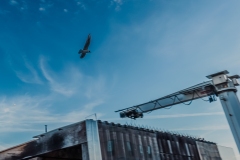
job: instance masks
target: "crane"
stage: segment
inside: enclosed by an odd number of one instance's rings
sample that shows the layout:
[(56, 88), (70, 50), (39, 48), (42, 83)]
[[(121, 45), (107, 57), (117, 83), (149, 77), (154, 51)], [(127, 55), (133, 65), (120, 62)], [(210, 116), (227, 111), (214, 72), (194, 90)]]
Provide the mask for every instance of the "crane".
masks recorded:
[(222, 106), (229, 125), (235, 141), (240, 153), (240, 103), (238, 98), (236, 94), (237, 90), (236, 86), (240, 84), (238, 80), (240, 76), (238, 75), (229, 76), (227, 70), (219, 72), (206, 76), (210, 80), (193, 86), (179, 91), (157, 99), (141, 104), (137, 105), (127, 108), (115, 111), (115, 112), (119, 112), (121, 118), (129, 118), (134, 119), (139, 118), (143, 118), (143, 114), (151, 111), (168, 107), (178, 104), (182, 103), (190, 105), (192, 101), (201, 98), (208, 97), (207, 101), (211, 102), (216, 101), (216, 97), (219, 97)]

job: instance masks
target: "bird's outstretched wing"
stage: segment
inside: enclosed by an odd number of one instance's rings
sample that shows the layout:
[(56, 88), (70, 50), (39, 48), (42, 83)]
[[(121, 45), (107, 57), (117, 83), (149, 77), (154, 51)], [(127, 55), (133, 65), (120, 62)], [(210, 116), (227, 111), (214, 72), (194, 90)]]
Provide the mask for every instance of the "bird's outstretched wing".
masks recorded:
[(84, 58), (86, 54), (87, 53), (82, 53), (80, 56), (80, 58)]
[(91, 35), (89, 34), (83, 49), (86, 50), (87, 50), (90, 44), (91, 39)]

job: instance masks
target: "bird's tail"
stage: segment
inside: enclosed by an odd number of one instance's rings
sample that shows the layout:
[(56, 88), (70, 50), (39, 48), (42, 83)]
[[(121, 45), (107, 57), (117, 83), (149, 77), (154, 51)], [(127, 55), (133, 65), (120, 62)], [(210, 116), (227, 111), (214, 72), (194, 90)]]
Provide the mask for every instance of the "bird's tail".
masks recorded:
[(78, 54), (82, 53), (83, 50), (81, 48), (78, 53)]

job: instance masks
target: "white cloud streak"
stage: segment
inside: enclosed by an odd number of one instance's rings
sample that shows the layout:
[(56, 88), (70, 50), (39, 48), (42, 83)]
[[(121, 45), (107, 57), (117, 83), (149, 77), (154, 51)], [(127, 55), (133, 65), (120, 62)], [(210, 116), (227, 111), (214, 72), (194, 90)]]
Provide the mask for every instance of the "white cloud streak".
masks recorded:
[[(144, 119), (160, 119), (175, 118), (181, 118), (194, 117), (209, 116), (215, 116), (224, 115), (224, 113), (222, 112), (212, 112), (208, 113), (198, 113), (184, 114), (180, 114), (164, 115), (156, 115), (148, 116), (144, 116)], [(123, 118), (109, 118), (111, 119), (107, 119), (105, 120), (112, 121), (125, 121), (125, 119)]]
[(79, 0), (75, 0), (75, 1), (78, 7), (79, 6), (81, 9), (86, 10), (86, 5), (85, 7), (84, 3)]
[(43, 12), (52, 7), (53, 5), (53, 3), (49, 1), (41, 0), (40, 7), (39, 6), (39, 11)]
[(46, 9), (42, 7), (41, 8), (40, 6), (39, 11), (45, 11)]
[(121, 0), (112, 0), (110, 3), (110, 7), (113, 6), (115, 7), (115, 11), (120, 11), (121, 9), (122, 4), (123, 6), (123, 1)]
[(24, 0), (18, 1), (20, 0), (16, 1), (18, 0), (10, 0), (9, 3), (10, 5), (15, 6), (22, 11), (26, 10), (27, 8), (28, 10), (28, 6), (26, 1)]
[(116, 5), (115, 9), (116, 11), (120, 11), (121, 9), (121, 5), (123, 4), (122, 0), (114, 0), (114, 2)]
[[(50, 108), (54, 106), (51, 105), (51, 101), (57, 101), (57, 99), (52, 99), (55, 97), (50, 95), (42, 96), (35, 96), (37, 97), (26, 95), (21, 96), (16, 96), (9, 98), (4, 97), (0, 97), (0, 133), (21, 132), (39, 132), (42, 130), (35, 126), (38, 124), (59, 124), (72, 123), (80, 121), (86, 119), (84, 118), (93, 113), (94, 108), (105, 102), (101, 99), (93, 101), (84, 105), (80, 109), (69, 112), (64, 113), (52, 112)], [(100, 115), (102, 114), (97, 114)]]
[(88, 88), (86, 90), (85, 95), (88, 99), (95, 98), (100, 94), (101, 94), (102, 90), (103, 92), (105, 88), (105, 81), (104, 77), (99, 76), (101, 77), (97, 78), (97, 83), (95, 83), (93, 79), (89, 78), (89, 82), (90, 84)]
[(49, 86), (52, 91), (69, 97), (75, 95), (80, 92), (80, 94), (88, 98), (89, 99), (97, 99), (98, 96), (105, 98), (105, 94), (104, 94), (106, 86), (105, 85), (105, 81), (106, 81), (104, 77), (100, 75), (101, 76), (93, 78), (91, 77), (82, 75), (80, 71), (77, 67), (71, 65), (67, 66), (65, 70), (59, 73), (53, 73), (55, 72), (48, 67), (47, 66), (47, 62), (45, 58), (41, 56), (39, 65), (43, 75), (48, 82)]
[(223, 112), (213, 112), (209, 113), (196, 113), (186, 114), (182, 114), (166, 115), (156, 115), (143, 117), (146, 119), (156, 119), (171, 118), (181, 118), (190, 117), (205, 116), (221, 115), (225, 115), (224, 114)]
[(41, 57), (40, 60), (40, 67), (43, 74), (49, 83), (51, 90), (58, 93), (62, 94), (66, 96), (70, 96), (74, 94), (79, 88), (82, 80), (82, 76), (80, 72), (75, 68), (73, 67), (69, 67), (68, 70), (59, 76), (59, 75), (53, 73), (50, 69), (46, 67), (46, 61), (44, 57)]
[[(82, 110), (76, 111), (71, 112), (67, 114), (63, 117), (63, 122), (68, 123), (72, 122), (76, 122), (79, 121), (80, 118), (84, 119), (88, 116), (92, 114), (92, 110), (96, 107), (104, 103), (104, 101), (102, 100), (97, 100), (95, 101), (94, 101), (90, 103), (85, 105)], [(98, 117), (101, 117), (102, 115), (101, 113), (97, 113)]]
[(15, 69), (15, 72), (18, 78), (22, 81), (26, 83), (42, 84), (43, 83), (38, 74), (36, 70), (25, 60), (24, 59), (25, 63), (25, 67), (31, 72), (28, 74), (24, 73), (20, 71), (16, 71)]
[(176, 131), (200, 131), (198, 130), (207, 131), (212, 131), (221, 130), (225, 130), (229, 129), (229, 126), (227, 125), (219, 125), (217, 126), (211, 126), (197, 127), (193, 127), (179, 128), (175, 128), (171, 130)]
[(8, 2), (12, 5), (17, 5), (19, 3), (15, 0), (11, 0)]

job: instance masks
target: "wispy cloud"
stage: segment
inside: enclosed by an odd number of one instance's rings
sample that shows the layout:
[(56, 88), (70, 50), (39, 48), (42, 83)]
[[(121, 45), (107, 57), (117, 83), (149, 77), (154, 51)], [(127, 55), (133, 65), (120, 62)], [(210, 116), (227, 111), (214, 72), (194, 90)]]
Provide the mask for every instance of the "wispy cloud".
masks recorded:
[(41, 8), (40, 6), (39, 11), (45, 11), (46, 9), (42, 7)]
[(95, 98), (99, 95), (104, 91), (106, 86), (105, 85), (105, 81), (104, 77), (101, 76), (97, 78), (95, 82), (91, 77), (87, 78), (89, 79), (89, 83), (90, 83), (86, 89), (85, 95), (88, 99)]
[(123, 6), (123, 1), (121, 0), (112, 0), (110, 3), (110, 7), (113, 6), (114, 6), (116, 11), (120, 11), (121, 9), (122, 4)]
[(96, 100), (86, 104), (77, 110), (71, 111), (72, 112), (63, 113), (51, 112), (51, 101), (55, 101), (59, 98), (54, 97), (50, 95), (42, 96), (36, 96), (24, 95), (22, 96), (16, 96), (8, 98), (6, 97), (0, 97), (0, 133), (7, 132), (36, 132), (41, 131), (39, 128), (35, 127), (37, 123), (38, 124), (46, 123), (50, 124), (55, 123), (61, 124), (62, 123), (71, 123), (86, 119), (84, 118), (91, 114), (94, 108), (100, 105), (105, 101), (101, 100)]
[(42, 104), (42, 106), (46, 106), (46, 104), (44, 105), (44, 102), (47, 102), (47, 98), (38, 96), (34, 97), (32, 97), (28, 95), (23, 95), (21, 96), (14, 96), (9, 98), (7, 97), (0, 97), (0, 121), (1, 123), (0, 128), (0, 132), (9, 131), (9, 127), (10, 128), (15, 131), (21, 125), (25, 125), (25, 123), (29, 121), (27, 120), (41, 119), (41, 117), (45, 117), (48, 113), (45, 107), (40, 108), (38, 109)]
[(178, 131), (191, 131), (189, 130), (193, 131), (197, 131), (202, 130), (206, 131), (204, 130), (209, 131), (224, 130), (230, 129), (229, 128), (229, 126), (227, 125), (219, 125), (217, 126), (213, 125), (215, 126), (211, 126), (197, 127), (193, 127), (179, 128), (175, 128), (171, 130)]
[(51, 68), (47, 66), (47, 61), (44, 57), (40, 57), (40, 68), (50, 87), (52, 91), (69, 97), (75, 95), (73, 94), (79, 93), (89, 99), (95, 99), (99, 97), (100, 94), (102, 98), (106, 95), (104, 93), (106, 92), (105, 88), (106, 88), (105, 84), (106, 82), (105, 78), (101, 75), (97, 77), (91, 78), (93, 77), (83, 75), (80, 70), (76, 67), (72, 65), (68, 65), (65, 70), (59, 73), (55, 73)]
[[(92, 114), (92, 110), (96, 107), (104, 103), (104, 101), (102, 100), (98, 100), (94, 101), (88, 104), (84, 105), (82, 110), (74, 111), (69, 113), (64, 116), (63, 121), (63, 122), (68, 123), (76, 122), (80, 120), (80, 117), (85, 119), (88, 116)], [(97, 116), (100, 117), (103, 115), (102, 113), (98, 113)]]
[(117, 11), (121, 10), (121, 5), (123, 4), (122, 0), (114, 0), (114, 1), (116, 5), (115, 10)]
[[(106, 98), (105, 79), (103, 75), (95, 78), (89, 76), (83, 75), (77, 67), (73, 65), (68, 65), (61, 71), (56, 72), (48, 66), (46, 58), (40, 56), (39, 63), (39, 67), (42, 74), (46, 80), (40, 80), (43, 84), (49, 86), (43, 88), (44, 92), (39, 92), (34, 94), (14, 95), (0, 95), (0, 133), (21, 132), (38, 132), (43, 129), (39, 130), (38, 125), (47, 124), (51, 124), (60, 126), (67, 123), (72, 123), (83, 120), (88, 116), (94, 113), (96, 108), (104, 103)], [(33, 76), (37, 69), (27, 63), (25, 65)], [(30, 82), (26, 77), (19, 77), (24, 81)], [(60, 104), (61, 108), (58, 109), (60, 101), (65, 104)], [(98, 113), (98, 117), (104, 114), (102, 113)], [(28, 86), (28, 83), (24, 84)]]
[(206, 137), (211, 134), (215, 132), (216, 131), (218, 130), (209, 130), (211, 131), (206, 131), (206, 132), (200, 135), (200, 137)]
[(8, 2), (12, 5), (17, 5), (19, 3), (15, 0), (11, 0)]
[(23, 11), (29, 8), (28, 7), (26, 0), (9, 0), (9, 4), (16, 7), (18, 9), (22, 11)]
[(82, 76), (80, 72), (75, 68), (71, 66), (69, 66), (68, 70), (60, 74), (56, 74), (49, 68), (47, 68), (46, 59), (43, 57), (41, 57), (40, 60), (40, 67), (43, 74), (49, 83), (51, 90), (64, 95), (69, 96), (73, 95), (79, 88), (81, 84), (82, 78)]
[[(224, 113), (222, 112), (212, 112), (208, 113), (199, 113), (183, 114), (179, 114), (163, 115), (146, 115), (145, 114), (144, 119), (150, 119), (148, 120), (155, 119), (160, 119), (175, 118), (181, 118), (194, 117), (209, 116), (215, 116), (224, 115)], [(112, 121), (124, 121), (127, 119), (121, 118), (109, 118), (105, 120)]]
[(86, 7), (83, 2), (79, 0), (75, 0), (75, 1), (78, 7), (79, 6), (81, 9), (86, 10)]
[(22, 71), (16, 70), (15, 71), (16, 74), (19, 79), (24, 82), (27, 83), (41, 84), (43, 83), (38, 74), (38, 73), (30, 63), (25, 59), (24, 58), (25, 66), (28, 69), (29, 73), (26, 73)]
[(24, 0), (22, 0), (21, 3), (20, 10), (23, 11), (29, 8), (28, 7), (28, 6), (26, 1)]
[(224, 114), (223, 112), (213, 112), (209, 113), (196, 113), (186, 114), (182, 114), (166, 115), (160, 115), (146, 116), (143, 118), (148, 119), (155, 119), (170, 118), (181, 118), (190, 117), (205, 116), (221, 115), (225, 115)]
[(40, 11), (44, 12), (45, 11), (53, 6), (53, 3), (50, 1), (41, 0), (39, 10)]

